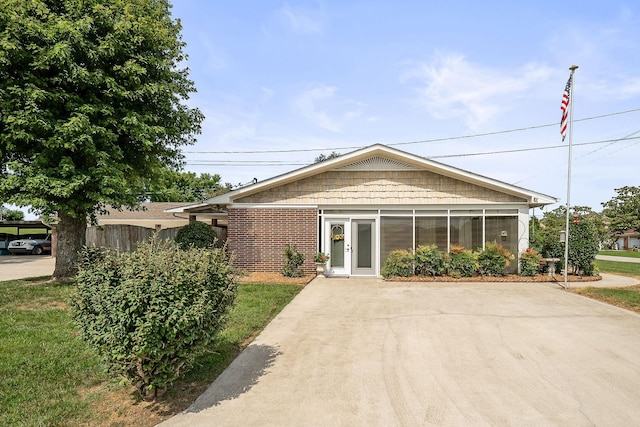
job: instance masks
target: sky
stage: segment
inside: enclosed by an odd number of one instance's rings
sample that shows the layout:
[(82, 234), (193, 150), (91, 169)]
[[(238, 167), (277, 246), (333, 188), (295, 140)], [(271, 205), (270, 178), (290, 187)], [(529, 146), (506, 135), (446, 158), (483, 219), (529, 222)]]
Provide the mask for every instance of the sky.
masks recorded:
[[(462, 1), (242, 1), (174, 0), (173, 17), (181, 19), (190, 75), (198, 90), (187, 103), (200, 109), (206, 117), (196, 145), (185, 147), (186, 171), (216, 173), (232, 185), (267, 179), (312, 163), (319, 154), (347, 153), (372, 144), (379, 143), (561, 199), (558, 205), (566, 205), (569, 174), (569, 139), (572, 143), (570, 203), (601, 211), (601, 205), (616, 195), (615, 188), (638, 184), (640, 149), (640, 138), (640, 110), (640, 90), (640, 3), (633, 1), (538, 1), (534, 2)], [(574, 63), (573, 131), (563, 142), (559, 130), (561, 97)]]
[[(172, 15), (181, 20), (190, 76), (197, 89), (187, 103), (200, 109), (206, 118), (196, 144), (184, 148), (187, 172), (220, 174), (222, 181), (237, 185), (256, 178), (261, 181), (312, 163), (319, 154), (346, 153), (378, 142), (414, 154), (558, 198), (560, 205), (566, 205), (569, 161), (568, 146), (572, 140), (570, 203), (601, 211), (601, 205), (616, 195), (615, 188), (639, 184), (640, 138), (640, 121), (640, 103), (640, 1), (619, 1), (443, 1), (249, 1), (173, 0)], [(573, 64), (579, 66), (574, 75), (573, 131), (563, 143), (559, 131), (561, 97)]]

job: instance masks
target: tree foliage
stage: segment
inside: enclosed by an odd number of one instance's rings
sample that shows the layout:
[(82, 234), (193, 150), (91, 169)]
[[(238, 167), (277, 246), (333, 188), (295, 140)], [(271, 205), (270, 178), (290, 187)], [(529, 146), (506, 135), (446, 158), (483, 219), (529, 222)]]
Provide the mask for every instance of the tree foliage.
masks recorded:
[(192, 247), (197, 248), (212, 248), (217, 240), (217, 233), (211, 226), (199, 221), (194, 221), (180, 228), (177, 233), (174, 240), (184, 251)]
[(611, 231), (616, 234), (620, 234), (629, 229), (640, 230), (640, 187), (626, 186), (615, 190), (619, 194), (603, 204), (603, 213), (609, 220), (609, 226)]
[(78, 250), (82, 247), (87, 220), (108, 205), (119, 207), (136, 206), (147, 182), (163, 167), (179, 168), (182, 160), (180, 146), (194, 142), (194, 135), (199, 132), (202, 115), (198, 109), (188, 107), (183, 103), (195, 89), (186, 69), (181, 67), (186, 58), (180, 34), (181, 24), (171, 18), (169, 0), (4, 0), (0, 13), (0, 155), (1, 164), (0, 199), (21, 206), (31, 205), (36, 213), (57, 215), (59, 222), (58, 253), (54, 277), (65, 277), (74, 273)]
[(227, 192), (231, 190), (231, 184), (226, 183), (222, 186), (220, 174), (213, 174), (203, 173), (199, 175), (191, 172), (180, 172), (167, 168), (160, 170), (155, 179), (146, 185), (145, 194), (145, 198), (152, 202), (200, 202), (219, 194)]
[(340, 154), (334, 151), (327, 155), (323, 154), (321, 154), (314, 159), (314, 163), (318, 163), (335, 158), (339, 157), (341, 155)]
[(24, 212), (17, 210), (7, 209), (2, 206), (0, 206), (0, 220), (11, 221), (20, 221), (24, 220)]
[[(602, 216), (593, 211), (589, 207), (577, 206), (570, 213), (569, 236), (569, 265), (575, 269), (589, 274), (592, 263), (602, 242), (606, 240), (607, 233)], [(542, 220), (536, 222), (530, 221), (530, 246), (544, 258), (559, 258), (564, 261), (564, 244), (560, 240), (560, 232), (566, 228), (566, 207), (561, 206), (552, 211), (545, 212)]]

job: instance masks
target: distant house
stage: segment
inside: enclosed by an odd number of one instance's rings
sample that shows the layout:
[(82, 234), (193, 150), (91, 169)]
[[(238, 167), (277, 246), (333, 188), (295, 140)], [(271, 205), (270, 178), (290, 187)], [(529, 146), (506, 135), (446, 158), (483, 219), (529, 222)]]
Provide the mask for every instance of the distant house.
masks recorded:
[(628, 229), (618, 236), (616, 242), (617, 248), (621, 250), (625, 250), (635, 248), (640, 248), (640, 232), (633, 229)]
[(250, 272), (278, 272), (283, 266), (283, 250), (287, 244), (295, 244), (306, 259), (303, 269), (308, 273), (314, 271), (313, 256), (318, 250), (329, 254), (328, 274), (338, 276), (379, 276), (381, 267), (391, 250), (413, 248), (419, 245), (434, 244), (446, 252), (455, 244), (474, 250), (496, 240), (517, 256), (529, 246), (528, 231), (529, 209), (558, 202), (555, 198), (417, 156), (382, 145), (374, 145), (324, 161), (209, 199), (202, 204), (173, 209), (185, 213), (210, 210), (228, 221), (228, 247), (237, 253), (237, 267)]
[(111, 225), (131, 225), (154, 229), (163, 229), (181, 227), (187, 224), (191, 221), (200, 221), (213, 225), (224, 226), (226, 218), (216, 217), (213, 213), (201, 212), (186, 213), (179, 211), (175, 212), (174, 209), (189, 206), (194, 206), (194, 203), (166, 202), (150, 202), (146, 203), (142, 203), (139, 210), (133, 211), (125, 209), (119, 210), (111, 208), (107, 210), (109, 214), (97, 215), (98, 226)]

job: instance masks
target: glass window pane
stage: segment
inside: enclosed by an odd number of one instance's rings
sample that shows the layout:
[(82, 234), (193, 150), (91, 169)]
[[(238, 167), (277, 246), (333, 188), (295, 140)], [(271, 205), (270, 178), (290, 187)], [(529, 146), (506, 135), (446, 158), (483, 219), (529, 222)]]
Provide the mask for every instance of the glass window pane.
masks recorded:
[(340, 224), (331, 224), (331, 234), (330, 263), (333, 268), (344, 268), (344, 244), (345, 232), (344, 225)]
[(356, 268), (372, 268), (372, 223), (359, 222), (354, 224), (357, 228), (357, 241), (358, 245), (357, 252)]
[(380, 230), (380, 248), (381, 264), (382, 266), (388, 255), (392, 250), (413, 248), (413, 221), (412, 217), (381, 217)]
[(415, 222), (416, 224), (416, 246), (435, 244), (440, 251), (447, 251), (447, 217), (417, 217)]

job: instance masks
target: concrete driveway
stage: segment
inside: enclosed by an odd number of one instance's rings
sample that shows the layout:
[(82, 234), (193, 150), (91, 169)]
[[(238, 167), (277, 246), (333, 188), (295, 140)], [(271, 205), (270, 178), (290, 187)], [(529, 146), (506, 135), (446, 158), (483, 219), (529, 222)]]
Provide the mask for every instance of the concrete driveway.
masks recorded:
[(51, 256), (21, 255), (4, 255), (0, 257), (0, 281), (21, 279), (25, 278), (52, 275), (55, 267), (55, 259)]
[(317, 279), (307, 286), (187, 411), (165, 422), (162, 426), (419, 426), (423, 425), (466, 426), (532, 426), (551, 425), (574, 426), (618, 426), (637, 425), (640, 413), (640, 315), (563, 291), (551, 284), (503, 283), (387, 283), (377, 279), (350, 279)]

